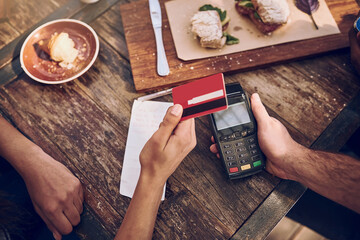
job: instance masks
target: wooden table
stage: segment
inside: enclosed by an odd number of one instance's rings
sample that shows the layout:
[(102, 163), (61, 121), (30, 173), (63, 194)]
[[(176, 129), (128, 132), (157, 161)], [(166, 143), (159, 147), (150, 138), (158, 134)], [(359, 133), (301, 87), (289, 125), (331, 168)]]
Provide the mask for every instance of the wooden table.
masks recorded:
[[(0, 113), (22, 132), (56, 159), (66, 165), (83, 183), (85, 194), (85, 209), (81, 223), (75, 230), (82, 239), (109, 239), (113, 238), (126, 212), (130, 199), (119, 195), (119, 185), (132, 103), (134, 99), (142, 95), (135, 92), (120, 14), (120, 6), (129, 1), (121, 0), (102, 0), (92, 5), (83, 4), (76, 0), (43, 1), (39, 0), (9, 0), (13, 5), (7, 19), (0, 22)], [(211, 132), (207, 116), (196, 119), (197, 145), (168, 181), (165, 200), (160, 206), (153, 239), (263, 239), (298, 200), (306, 188), (296, 182), (281, 180), (265, 172), (242, 180), (230, 181), (226, 179), (220, 162), (209, 150)], [(360, 82), (350, 62), (349, 49), (345, 48), (319, 56), (241, 73), (226, 74), (225, 82), (239, 82), (248, 93), (258, 92), (271, 115), (285, 124), (294, 139), (308, 147), (337, 151), (360, 125)], [(43, 23), (58, 18), (74, 18), (89, 23), (99, 35), (101, 47), (98, 58), (93, 66), (86, 74), (71, 82), (59, 85), (44, 85), (31, 80), (21, 69), (18, 56), (22, 43), (31, 30)], [(172, 99), (168, 96), (161, 99), (168, 102)]]

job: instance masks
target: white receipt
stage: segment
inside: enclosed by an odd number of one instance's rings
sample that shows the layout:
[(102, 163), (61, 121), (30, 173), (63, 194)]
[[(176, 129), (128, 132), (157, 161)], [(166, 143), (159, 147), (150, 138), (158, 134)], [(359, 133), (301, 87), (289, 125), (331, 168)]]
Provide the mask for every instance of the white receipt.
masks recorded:
[[(174, 104), (168, 102), (146, 101), (143, 102), (135, 100), (133, 104), (126, 145), (120, 184), (120, 194), (131, 198), (135, 190), (139, 178), (141, 166), (139, 160), (139, 155), (143, 147), (153, 134), (159, 127), (159, 125), (162, 121), (168, 108)], [(165, 183), (162, 199), (163, 201), (165, 198), (165, 191), (166, 185)]]

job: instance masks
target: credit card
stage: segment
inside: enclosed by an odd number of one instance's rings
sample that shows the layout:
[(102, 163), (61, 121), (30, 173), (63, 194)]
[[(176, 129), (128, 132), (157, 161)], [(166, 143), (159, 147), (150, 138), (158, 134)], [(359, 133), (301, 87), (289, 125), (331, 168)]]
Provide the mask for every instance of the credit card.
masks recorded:
[(183, 113), (181, 121), (188, 119), (202, 116), (219, 111), (227, 109), (228, 104), (227, 101), (223, 73), (213, 75), (176, 87), (172, 89), (172, 95), (174, 104), (178, 104), (182, 105), (183, 109)]

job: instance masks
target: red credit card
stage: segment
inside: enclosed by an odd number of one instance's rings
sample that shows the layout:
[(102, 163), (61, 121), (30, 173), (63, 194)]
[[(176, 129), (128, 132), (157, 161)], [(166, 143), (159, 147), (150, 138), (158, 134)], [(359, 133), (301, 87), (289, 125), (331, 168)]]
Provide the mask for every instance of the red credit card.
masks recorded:
[(200, 79), (190, 83), (173, 88), (172, 91), (173, 100), (174, 104), (179, 104), (183, 106), (183, 114), (181, 120), (203, 116), (208, 114), (227, 109), (228, 104), (227, 102), (226, 93), (223, 75), (224, 74), (220, 73), (211, 76)]

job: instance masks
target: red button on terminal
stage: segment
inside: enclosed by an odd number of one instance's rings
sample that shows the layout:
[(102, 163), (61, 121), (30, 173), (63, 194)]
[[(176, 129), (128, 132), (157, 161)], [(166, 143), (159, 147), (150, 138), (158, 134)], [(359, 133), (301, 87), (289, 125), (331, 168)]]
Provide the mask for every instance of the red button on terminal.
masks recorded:
[(238, 167), (234, 167), (229, 169), (230, 173), (238, 172), (239, 171)]

